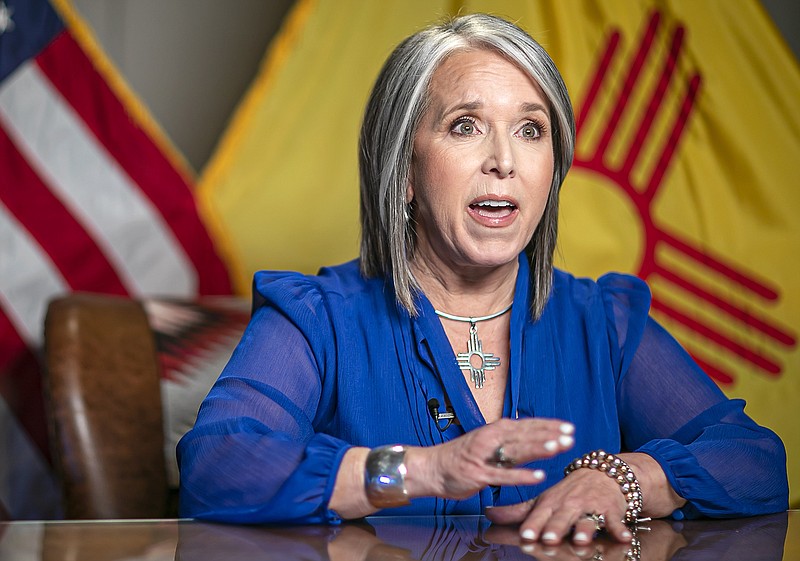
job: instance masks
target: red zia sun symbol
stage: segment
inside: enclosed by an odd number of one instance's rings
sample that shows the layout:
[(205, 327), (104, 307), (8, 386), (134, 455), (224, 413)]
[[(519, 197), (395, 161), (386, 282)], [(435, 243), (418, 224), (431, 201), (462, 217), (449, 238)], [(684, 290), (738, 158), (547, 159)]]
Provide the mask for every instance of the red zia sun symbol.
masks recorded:
[[(635, 208), (634, 213), (641, 225), (643, 241), (637, 270), (632, 271), (653, 286), (652, 308), (654, 315), (680, 325), (682, 330), (690, 334), (682, 342), (707, 374), (722, 385), (734, 382), (733, 371), (725, 362), (743, 362), (751, 370), (772, 377), (780, 376), (783, 367), (779, 360), (754, 343), (726, 332), (698, 313), (701, 308), (709, 310), (724, 323), (754, 334), (753, 338), (784, 348), (793, 348), (796, 344), (795, 336), (776, 322), (753, 311), (752, 307), (725, 298), (721, 290), (702, 286), (662, 256), (666, 253), (676, 255), (693, 270), (715, 282), (731, 286), (744, 298), (761, 303), (779, 300), (778, 290), (755, 278), (742, 267), (725, 260), (686, 238), (657, 224), (653, 214), (653, 203), (673, 160), (700, 90), (701, 76), (694, 71), (682, 84), (676, 76), (676, 68), (681, 55), (685, 32), (680, 24), (674, 29), (662, 59), (650, 64), (657, 71), (653, 80), (646, 77), (645, 64), (654, 48), (661, 21), (661, 15), (656, 11), (650, 18), (637, 48), (623, 72), (621, 85), (615, 85), (609, 70), (618, 55), (621, 34), (616, 30), (610, 34), (576, 118), (578, 141), (585, 141), (584, 136), (594, 135), (591, 148), (576, 155), (573, 167), (590, 173), (595, 181), (601, 176)], [(593, 111), (602, 111), (600, 97), (611, 89), (618, 90), (612, 99), (600, 130), (589, 131), (585, 126)], [(644, 157), (643, 148), (655, 140), (660, 143), (654, 153), (654, 163), (647, 174), (636, 173), (635, 166)], [(622, 149), (621, 158), (612, 153), (612, 140), (621, 135), (622, 123), (627, 120), (632, 123), (630, 141)], [(643, 111), (635, 114), (633, 93), (637, 88), (645, 92)], [(654, 124), (660, 116), (666, 124), (666, 136), (659, 142)], [(680, 303), (668, 300), (662, 286), (681, 294)], [(673, 92), (675, 112), (670, 121), (665, 109)], [(700, 345), (713, 349), (718, 358), (701, 355)]]

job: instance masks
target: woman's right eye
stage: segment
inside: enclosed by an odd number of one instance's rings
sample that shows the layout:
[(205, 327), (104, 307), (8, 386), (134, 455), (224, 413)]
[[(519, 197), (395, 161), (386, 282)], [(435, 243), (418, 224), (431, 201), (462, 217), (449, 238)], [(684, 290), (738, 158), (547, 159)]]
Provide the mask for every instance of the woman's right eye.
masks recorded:
[(457, 134), (462, 135), (472, 135), (476, 134), (477, 130), (475, 124), (473, 120), (468, 118), (460, 118), (455, 121), (451, 127), (451, 131)]

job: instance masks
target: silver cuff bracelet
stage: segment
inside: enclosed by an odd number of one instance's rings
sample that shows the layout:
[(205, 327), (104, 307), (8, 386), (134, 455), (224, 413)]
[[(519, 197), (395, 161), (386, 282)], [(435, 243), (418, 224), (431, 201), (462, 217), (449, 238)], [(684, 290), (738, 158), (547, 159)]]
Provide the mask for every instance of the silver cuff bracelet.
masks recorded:
[(403, 506), (410, 504), (404, 480), (406, 473), (405, 459), (406, 447), (401, 445), (388, 445), (372, 449), (367, 456), (365, 467), (365, 489), (367, 498), (372, 505), (378, 508), (387, 508)]

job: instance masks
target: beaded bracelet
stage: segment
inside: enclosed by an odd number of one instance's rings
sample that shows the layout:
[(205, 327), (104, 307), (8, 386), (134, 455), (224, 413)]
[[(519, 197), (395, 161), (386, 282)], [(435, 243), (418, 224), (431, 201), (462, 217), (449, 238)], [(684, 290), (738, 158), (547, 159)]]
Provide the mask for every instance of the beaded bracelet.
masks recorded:
[(615, 480), (618, 484), (627, 501), (627, 508), (623, 521), (627, 525), (635, 525), (642, 511), (643, 499), (638, 481), (628, 464), (618, 457), (601, 450), (596, 450), (574, 460), (564, 469), (565, 477), (577, 469), (584, 468), (595, 469), (605, 473), (609, 477)]

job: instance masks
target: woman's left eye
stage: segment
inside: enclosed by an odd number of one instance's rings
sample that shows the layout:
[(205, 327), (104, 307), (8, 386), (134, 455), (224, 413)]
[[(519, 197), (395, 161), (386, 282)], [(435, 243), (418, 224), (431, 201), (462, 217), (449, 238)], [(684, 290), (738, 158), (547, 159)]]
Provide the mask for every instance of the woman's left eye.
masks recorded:
[(533, 139), (537, 138), (541, 135), (541, 131), (539, 126), (534, 123), (528, 123), (519, 129), (518, 133), (522, 138), (529, 139)]

